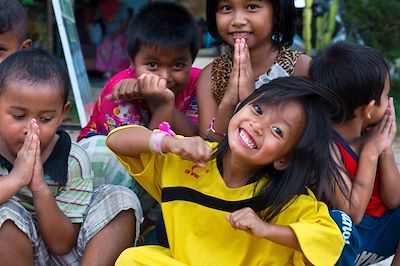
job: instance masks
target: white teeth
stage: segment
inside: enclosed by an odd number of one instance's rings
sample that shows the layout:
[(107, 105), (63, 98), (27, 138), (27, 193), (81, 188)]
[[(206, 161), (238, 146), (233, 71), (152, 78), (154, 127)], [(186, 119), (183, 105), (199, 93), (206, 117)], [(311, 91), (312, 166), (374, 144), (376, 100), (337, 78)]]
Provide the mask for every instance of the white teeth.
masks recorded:
[(247, 144), (249, 148), (254, 149), (256, 148), (256, 144), (252, 141), (244, 131), (245, 130), (240, 130), (239, 133), (240, 136), (243, 141)]

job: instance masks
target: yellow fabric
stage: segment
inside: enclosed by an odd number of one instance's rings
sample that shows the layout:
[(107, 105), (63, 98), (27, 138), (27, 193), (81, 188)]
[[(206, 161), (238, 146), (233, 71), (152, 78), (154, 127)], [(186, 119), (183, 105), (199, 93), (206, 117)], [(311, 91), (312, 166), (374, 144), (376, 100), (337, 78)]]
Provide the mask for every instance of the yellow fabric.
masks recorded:
[[(168, 238), (170, 245), (170, 254), (163, 250), (145, 247), (133, 248), (122, 254), (120, 259), (121, 263), (129, 261), (131, 265), (170, 265), (163, 262), (163, 257), (170, 256), (178, 262), (190, 265), (307, 265), (308, 261), (315, 265), (334, 265), (341, 253), (344, 242), (338, 227), (330, 217), (327, 207), (324, 203), (317, 201), (310, 190), (307, 195), (301, 195), (273, 219), (272, 223), (289, 226), (295, 233), (303, 252), (276, 244), (268, 240), (257, 238), (244, 231), (233, 229), (226, 218), (229, 212), (207, 205), (207, 202), (197, 202), (190, 197), (196, 198), (199, 194), (205, 198), (223, 202), (223, 206), (253, 198), (255, 184), (251, 184), (235, 189), (227, 188), (217, 168), (215, 159), (208, 162), (204, 168), (196, 167), (194, 163), (184, 160), (173, 154), (163, 156), (150, 153), (143, 153), (139, 159), (118, 155), (119, 159), (141, 185), (157, 200), (161, 203)], [(171, 189), (188, 192), (188, 197), (183, 200), (179, 199), (167, 200), (167, 196), (174, 197), (178, 195), (168, 193)], [(110, 135), (121, 129), (121, 127), (111, 131)], [(258, 188), (267, 181), (263, 178)], [(216, 143), (210, 143), (211, 148), (215, 147)]]

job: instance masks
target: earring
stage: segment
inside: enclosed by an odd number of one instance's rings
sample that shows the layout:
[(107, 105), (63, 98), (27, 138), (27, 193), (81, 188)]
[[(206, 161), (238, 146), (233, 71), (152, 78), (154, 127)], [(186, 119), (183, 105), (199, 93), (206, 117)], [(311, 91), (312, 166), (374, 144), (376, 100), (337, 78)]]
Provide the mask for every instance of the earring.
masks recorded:
[(283, 39), (283, 34), (279, 32), (275, 31), (277, 32), (274, 32), (271, 38), (272, 40), (273, 41), (277, 43), (281, 43)]

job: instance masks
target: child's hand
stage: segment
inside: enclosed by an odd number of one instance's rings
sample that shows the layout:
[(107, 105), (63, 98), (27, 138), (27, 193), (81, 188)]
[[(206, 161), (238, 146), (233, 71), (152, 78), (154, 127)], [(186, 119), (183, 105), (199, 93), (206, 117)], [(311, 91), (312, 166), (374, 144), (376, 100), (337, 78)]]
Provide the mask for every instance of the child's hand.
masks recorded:
[(260, 238), (264, 238), (267, 234), (266, 232), (268, 223), (262, 221), (260, 217), (251, 209), (251, 208), (247, 207), (233, 212), (226, 217), (231, 224), (233, 228), (243, 230), (248, 232), (255, 236)]
[(368, 134), (367, 138), (364, 144), (363, 149), (367, 149), (372, 152), (372, 154), (379, 156), (383, 153), (385, 149), (391, 148), (393, 142), (396, 134), (396, 128), (395, 116), (394, 112), (393, 99), (389, 100), (388, 110), (380, 122), (375, 126), (372, 129)]
[(205, 161), (209, 160), (212, 154), (212, 150), (202, 138), (198, 136), (193, 137), (181, 138), (165, 138), (166, 150), (178, 155), (183, 159), (188, 160), (195, 162), (199, 166), (203, 167), (205, 165)]
[(119, 100), (123, 101), (127, 101), (135, 99), (140, 99), (141, 97), (137, 79), (133, 78), (128, 78), (130, 79), (124, 79), (120, 81), (112, 88), (112, 92), (111, 94), (106, 96), (105, 99), (109, 100), (113, 100), (115, 101)]
[(38, 137), (33, 128), (38, 126), (34, 120), (30, 124), (22, 147), (19, 151), (13, 165), (12, 174), (15, 174), (16, 178), (20, 181), (21, 187), (28, 185), (31, 181), (34, 170), (34, 166), (36, 158), (36, 154), (37, 146), (40, 146)]
[(255, 89), (255, 81), (251, 63), (249, 50), (245, 39), (241, 39), (241, 42), (239, 46), (239, 60), (237, 63), (235, 55), (235, 64), (239, 64), (239, 72), (238, 87), (238, 91), (239, 101), (241, 102), (249, 96)]
[(394, 106), (393, 97), (391, 97), (389, 98), (388, 107), (388, 113), (390, 114), (391, 120), (391, 125), (389, 133), (389, 137), (387, 143), (387, 144), (384, 148), (384, 152), (389, 149), (389, 151), (392, 147), (392, 143), (393, 144), (396, 137), (397, 129), (396, 119), (395, 110)]
[(244, 39), (235, 39), (234, 54), (233, 70), (231, 74), (223, 100), (232, 106), (236, 106), (238, 102), (242, 101), (249, 95), (254, 91), (255, 87), (254, 78), (250, 58), (248, 47)]
[(167, 88), (167, 81), (163, 78), (157, 75), (149, 73), (149, 74), (146, 73), (139, 76), (138, 81), (139, 86), (141, 95), (142, 95), (152, 112), (160, 105), (167, 104), (175, 104), (175, 95), (171, 90)]
[(31, 128), (34, 130), (34, 134), (36, 135), (38, 140), (37, 142), (35, 155), (33, 169), (32, 178), (29, 184), (29, 189), (31, 190), (32, 194), (35, 194), (42, 191), (48, 190), (48, 186), (44, 179), (43, 167), (43, 163), (41, 157), (41, 153), (39, 137), (40, 131), (39, 133), (39, 128), (35, 121), (33, 122), (34, 126)]

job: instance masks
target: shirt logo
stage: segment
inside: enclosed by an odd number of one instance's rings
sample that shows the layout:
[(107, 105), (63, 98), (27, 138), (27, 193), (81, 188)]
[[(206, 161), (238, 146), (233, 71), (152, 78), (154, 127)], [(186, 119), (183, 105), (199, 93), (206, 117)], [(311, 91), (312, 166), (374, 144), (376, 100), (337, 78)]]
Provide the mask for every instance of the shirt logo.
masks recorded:
[[(190, 168), (192, 169), (186, 169), (184, 173), (190, 176), (192, 176), (197, 179), (201, 178), (199, 177), (201, 176), (193, 171), (197, 168), (203, 168), (201, 167), (196, 164), (195, 164)], [(205, 169), (205, 173), (209, 173), (209, 170), (207, 169)]]

